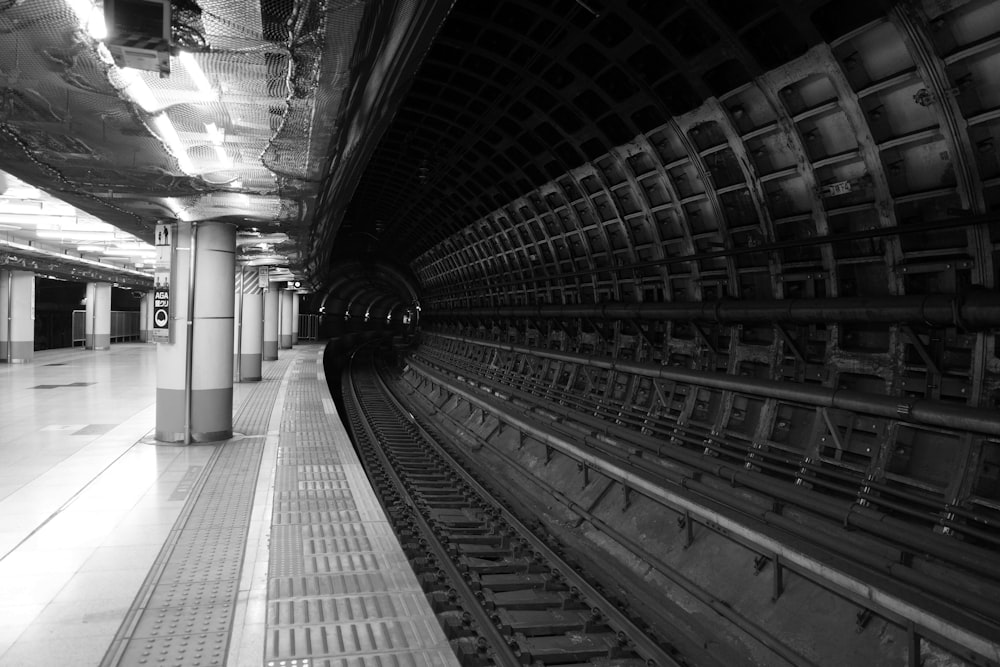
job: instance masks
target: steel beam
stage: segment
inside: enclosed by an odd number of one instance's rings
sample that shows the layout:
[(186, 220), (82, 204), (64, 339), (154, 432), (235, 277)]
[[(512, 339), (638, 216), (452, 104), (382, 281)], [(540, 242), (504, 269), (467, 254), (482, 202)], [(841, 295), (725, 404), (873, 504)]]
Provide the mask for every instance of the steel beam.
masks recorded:
[(937, 327), (958, 327), (969, 330), (1000, 326), (1000, 293), (985, 291), (963, 295), (939, 294), (901, 296), (699, 302), (648, 303), (610, 303), (575, 305), (552, 304), (427, 310), (424, 316), (439, 319), (478, 317), (510, 318), (515, 317), (561, 318), (585, 318), (599, 320), (624, 319), (638, 321), (690, 321), (732, 324), (756, 322), (786, 324), (824, 324), (832, 322), (873, 323), (920, 323)]

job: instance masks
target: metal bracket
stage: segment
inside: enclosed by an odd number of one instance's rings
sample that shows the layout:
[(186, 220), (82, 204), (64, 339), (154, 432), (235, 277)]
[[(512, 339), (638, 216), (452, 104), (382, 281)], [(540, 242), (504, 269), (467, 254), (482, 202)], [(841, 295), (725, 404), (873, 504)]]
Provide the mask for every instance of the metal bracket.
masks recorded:
[(683, 517), (678, 518), (678, 524), (685, 532), (685, 542), (682, 548), (686, 549), (693, 544), (693, 522), (689, 511), (685, 511)]
[(702, 341), (713, 354), (718, 354), (718, 350), (707, 334), (698, 322), (691, 321), (691, 325)]
[(772, 602), (777, 601), (783, 592), (784, 590), (784, 566), (779, 556), (775, 554), (773, 561), (774, 566), (773, 581)]
[(655, 349), (656, 345), (641, 325), (638, 320), (630, 320), (630, 322), (640, 335), (650, 347), (650, 348)]
[(909, 340), (925, 363), (929, 371), (936, 375), (941, 375), (940, 370), (937, 364), (931, 356), (929, 351), (920, 338), (910, 325), (906, 324), (901, 324), (900, 329)]
[(774, 326), (780, 337), (796, 359), (801, 362), (805, 363), (805, 357), (797, 342), (791, 337), (788, 331), (782, 323), (775, 322)]
[(836, 449), (842, 452), (844, 449), (844, 445), (841, 440), (839, 431), (833, 423), (826, 407), (820, 407), (819, 410), (822, 417), (833, 440)]

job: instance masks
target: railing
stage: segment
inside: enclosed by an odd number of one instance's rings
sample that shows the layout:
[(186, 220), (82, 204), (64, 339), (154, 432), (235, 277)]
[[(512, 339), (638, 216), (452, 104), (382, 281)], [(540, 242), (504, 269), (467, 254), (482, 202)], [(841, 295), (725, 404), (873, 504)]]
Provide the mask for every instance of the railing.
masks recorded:
[[(120, 342), (139, 339), (140, 321), (140, 311), (111, 311), (111, 327), (110, 336), (111, 342)], [(86, 310), (74, 310), (72, 314), (72, 342), (73, 346), (85, 344)]]
[(320, 321), (320, 316), (317, 314), (300, 314), (298, 324), (299, 324), (298, 337), (301, 340), (316, 340), (318, 337)]

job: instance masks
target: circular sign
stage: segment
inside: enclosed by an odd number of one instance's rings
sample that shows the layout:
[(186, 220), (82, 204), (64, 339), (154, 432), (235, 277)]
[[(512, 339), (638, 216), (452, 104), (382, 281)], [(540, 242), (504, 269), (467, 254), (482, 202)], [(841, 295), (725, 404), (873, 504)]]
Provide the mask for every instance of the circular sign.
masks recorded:
[(163, 328), (167, 326), (168, 322), (168, 313), (166, 309), (155, 309), (153, 317), (154, 325), (159, 328)]

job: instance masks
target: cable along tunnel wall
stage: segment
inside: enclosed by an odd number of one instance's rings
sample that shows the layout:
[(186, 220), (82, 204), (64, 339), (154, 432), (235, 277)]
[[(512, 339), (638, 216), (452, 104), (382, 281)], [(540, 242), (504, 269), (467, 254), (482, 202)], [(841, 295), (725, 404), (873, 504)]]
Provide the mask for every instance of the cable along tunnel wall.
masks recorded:
[[(812, 405), (795, 397), (795, 384), (787, 387), (789, 394), (775, 397), (703, 386), (691, 381), (644, 376), (634, 364), (544, 349), (510, 345), (453, 334), (425, 334), (424, 343), (411, 358), (411, 370), (420, 374), (432, 369), (448, 378), (452, 389), (482, 396), (527, 417), (543, 415), (565, 429), (575, 425), (569, 440), (617, 446), (626, 459), (655, 452), (650, 460), (671, 460), (724, 480), (729, 485), (771, 495), (777, 503), (799, 506), (831, 526), (823, 530), (851, 528), (828, 546), (864, 545), (869, 536), (889, 546), (891, 573), (952, 603), (958, 602), (988, 618), (995, 617), (987, 591), (1000, 577), (995, 556), (1000, 539), (988, 510), (988, 499), (958, 492), (975, 486), (988, 471), (983, 453), (996, 442), (981, 434), (906, 422), (903, 414), (879, 417)], [(910, 454), (918, 458), (938, 455), (938, 478), (909, 474), (894, 458), (904, 445), (931, 450)], [(957, 586), (903, 564), (912, 558), (952, 572), (963, 583)], [(860, 547), (851, 560), (871, 566), (873, 556)], [(960, 444), (975, 450), (974, 455), (954, 456)], [(979, 415), (995, 422), (996, 416), (981, 410)], [(986, 643), (986, 654), (996, 649), (996, 643)], [(749, 380), (735, 375), (733, 382)], [(662, 367), (667, 372), (684, 370)]]

